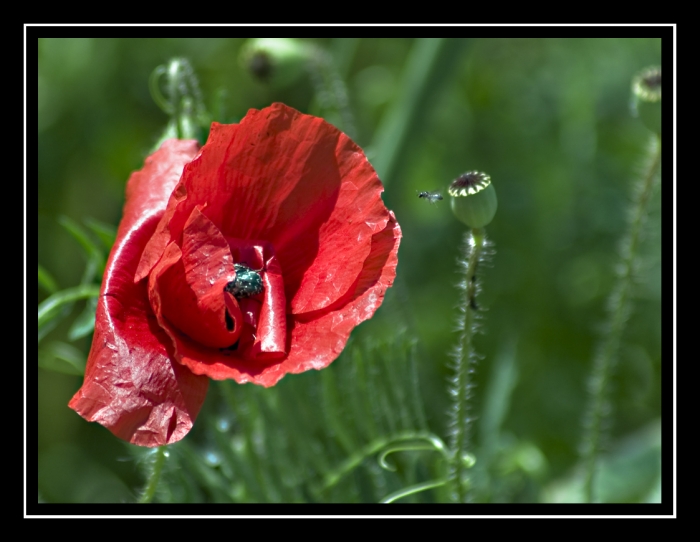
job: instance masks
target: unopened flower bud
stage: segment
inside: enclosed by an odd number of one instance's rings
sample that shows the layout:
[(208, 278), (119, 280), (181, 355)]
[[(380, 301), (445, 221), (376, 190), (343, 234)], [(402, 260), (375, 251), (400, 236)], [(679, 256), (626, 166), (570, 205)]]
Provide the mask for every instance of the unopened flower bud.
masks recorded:
[(632, 105), (634, 115), (639, 117), (648, 129), (659, 135), (661, 132), (661, 67), (650, 67), (641, 71), (633, 78), (632, 87)]
[(256, 38), (248, 41), (241, 50), (240, 59), (243, 66), (248, 70), (259, 80), (274, 87), (283, 87), (291, 84), (304, 74), (307, 65), (312, 52), (312, 47), (308, 44), (289, 38)]
[(451, 183), (448, 192), (451, 197), (451, 206), (454, 213), (457, 218), (471, 228), (481, 228), (490, 223), (495, 215), (497, 208), (497, 197), (489, 175), (475, 170), (461, 175)]

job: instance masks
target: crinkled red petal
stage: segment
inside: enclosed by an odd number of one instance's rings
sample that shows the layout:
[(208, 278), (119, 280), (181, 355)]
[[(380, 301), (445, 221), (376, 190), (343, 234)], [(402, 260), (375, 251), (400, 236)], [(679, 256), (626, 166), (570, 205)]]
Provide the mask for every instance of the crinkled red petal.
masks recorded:
[(235, 278), (232, 256), (226, 240), (211, 221), (195, 207), (182, 235), (183, 245), (181, 250), (174, 242), (168, 246), (163, 256), (152, 272), (149, 279), (149, 294), (154, 312), (165, 317), (164, 327), (170, 328), (169, 323), (180, 332), (185, 334), (205, 347), (214, 348), (227, 348), (237, 341), (242, 331), (243, 321), (241, 312), (235, 299), (224, 290), (227, 283)]
[[(169, 319), (160, 320), (173, 341), (177, 359), (194, 373), (208, 376), (216, 380), (233, 379), (240, 383), (256, 382), (259, 375), (284, 358), (289, 349), (285, 309), (284, 286), (281, 270), (269, 243), (228, 238), (228, 243), (235, 261), (260, 270), (264, 287), (263, 293), (256, 297), (237, 300), (244, 322), (239, 342), (231, 348), (208, 348), (190, 334), (177, 332), (183, 327), (169, 323)], [(177, 259), (176, 246), (173, 242), (151, 274), (151, 281), (155, 284), (162, 284), (161, 269), (170, 265), (169, 261)], [(152, 303), (157, 314), (162, 295), (155, 288)]]
[[(299, 373), (311, 369), (321, 369), (328, 366), (343, 350), (351, 332), (358, 324), (372, 317), (382, 302), (386, 291), (393, 283), (395, 277), (401, 233), (400, 227), (393, 214), (390, 210), (390, 220), (385, 229), (373, 236), (370, 254), (364, 263), (362, 272), (348, 294), (331, 307), (317, 313), (308, 313), (294, 316), (290, 331), (290, 340), (293, 346), (288, 357), (279, 367), (280, 373), (278, 379), (287, 373)], [(265, 382), (261, 381), (256, 382), (265, 385), (275, 385), (271, 373)]]
[(97, 310), (93, 343), (88, 359), (83, 385), (68, 405), (89, 421), (97, 421), (121, 438), (138, 445), (155, 446), (171, 443), (181, 439), (190, 429), (206, 396), (208, 379), (195, 375), (174, 361), (168, 349), (170, 341), (157, 322), (148, 300), (146, 281), (134, 283), (133, 277), (143, 249), (153, 233), (184, 167), (197, 153), (197, 142), (170, 140), (146, 160), (144, 168), (132, 175), (127, 186), (127, 196), (123, 217), (106, 268)]
[(207, 217), (217, 224), (224, 235), (242, 239), (261, 239), (271, 242), (283, 271), (288, 313), (313, 312), (329, 306), (348, 293), (358, 277), (369, 254), (373, 235), (384, 230), (390, 217), (380, 198), (383, 187), (361, 149), (336, 128), (319, 118), (303, 114), (282, 104), (274, 104), (262, 110), (250, 110), (239, 125), (212, 125), (210, 136), (200, 155), (185, 168), (181, 182), (170, 201), (166, 212), (142, 259), (138, 277), (145, 276), (158, 259), (152, 254), (161, 253), (170, 241), (177, 240), (193, 208), (207, 202)]

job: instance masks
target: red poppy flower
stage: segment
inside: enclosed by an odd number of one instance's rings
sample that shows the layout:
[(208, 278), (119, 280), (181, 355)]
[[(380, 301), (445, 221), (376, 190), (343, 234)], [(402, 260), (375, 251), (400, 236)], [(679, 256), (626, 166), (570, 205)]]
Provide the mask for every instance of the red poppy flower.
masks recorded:
[(353, 327), (372, 316), (394, 278), (401, 231), (393, 213), (381, 201), (382, 184), (360, 148), (344, 134), (321, 119), (300, 113), (280, 103), (261, 110), (250, 110), (238, 125), (213, 124), (207, 143), (199, 150), (196, 141), (168, 140), (129, 178), (124, 214), (107, 264), (97, 310), (94, 337), (83, 384), (68, 405), (85, 418), (102, 424), (119, 437), (138, 445), (155, 446), (175, 442), (188, 433), (204, 400), (209, 378), (272, 386), (286, 374), (327, 367), (342, 351)]

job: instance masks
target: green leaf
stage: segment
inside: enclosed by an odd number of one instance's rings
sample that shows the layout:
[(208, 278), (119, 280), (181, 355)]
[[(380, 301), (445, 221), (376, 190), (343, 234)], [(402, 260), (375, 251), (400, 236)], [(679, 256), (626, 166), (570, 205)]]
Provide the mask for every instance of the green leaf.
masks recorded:
[(58, 286), (55, 280), (46, 269), (45, 269), (40, 265), (38, 265), (38, 285), (50, 294), (54, 293), (58, 290)]
[(93, 259), (97, 262), (101, 273), (104, 269), (105, 261), (105, 255), (98, 245), (93, 241), (83, 227), (66, 216), (62, 216), (58, 218), (59, 222), (71, 235), (80, 245), (84, 251), (88, 260)]
[(111, 249), (116, 239), (116, 228), (113, 226), (96, 220), (91, 218), (87, 218), (83, 221), (97, 237), (107, 250)]
[(73, 323), (68, 333), (69, 340), (73, 341), (83, 337), (89, 334), (94, 330), (95, 320), (95, 316), (97, 305), (97, 298), (89, 298), (86, 303), (85, 308)]
[(73, 306), (72, 303), (55, 305), (45, 310), (43, 317), (39, 319), (38, 328), (38, 340), (39, 342), (64, 319), (69, 315)]
[[(415, 381), (415, 341), (404, 331), (375, 340), (354, 340), (332, 365), (320, 372), (312, 371), (298, 375), (289, 375), (273, 388), (234, 384), (229, 381), (213, 382), (208, 400), (200, 417), (203, 422), (190, 438), (175, 445), (175, 459), (183, 462), (176, 472), (182, 479), (161, 478), (162, 500), (172, 502), (184, 497), (183, 486), (187, 486), (192, 498), (219, 502), (377, 502), (384, 497), (399, 498), (397, 492), (405, 492), (404, 496), (414, 495), (444, 475), (446, 461), (443, 441), (423, 427), (424, 419)], [(382, 469), (377, 461), (381, 452), (391, 455), (393, 471)], [(432, 500), (434, 492), (410, 497), (414, 501)]]
[(39, 367), (46, 370), (68, 374), (83, 376), (85, 369), (85, 356), (80, 350), (69, 344), (63, 342), (55, 341), (45, 346), (39, 351), (38, 362)]
[(81, 285), (76, 287), (65, 289), (55, 293), (43, 301), (38, 307), (38, 317), (39, 339), (40, 341), (47, 332), (42, 330), (56, 320), (65, 317), (70, 310), (73, 302), (80, 299), (95, 298), (99, 296), (99, 287), (91, 285)]
[(83, 285), (88, 285), (92, 284), (98, 276), (98, 272), (103, 272), (104, 268), (100, 266), (103, 265), (103, 260), (99, 257), (92, 253), (88, 258), (88, 260), (82, 276), (80, 284)]

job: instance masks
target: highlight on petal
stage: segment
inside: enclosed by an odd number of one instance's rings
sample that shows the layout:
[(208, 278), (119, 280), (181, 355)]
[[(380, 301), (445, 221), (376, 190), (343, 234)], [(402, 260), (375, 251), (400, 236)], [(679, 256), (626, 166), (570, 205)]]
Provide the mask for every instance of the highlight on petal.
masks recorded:
[(173, 360), (167, 346), (169, 340), (157, 323), (149, 305), (145, 282), (134, 284), (133, 277), (143, 248), (153, 232), (166, 203), (159, 196), (172, 182), (178, 168), (196, 151), (195, 142), (177, 142), (173, 144), (164, 144), (142, 171), (134, 174), (129, 181), (124, 214), (106, 268), (97, 310), (93, 342), (88, 358), (84, 382), (68, 405), (89, 421), (97, 421), (119, 437), (132, 443), (145, 446), (157, 446), (178, 441), (191, 429), (205, 397), (209, 381), (186, 370)]

